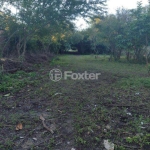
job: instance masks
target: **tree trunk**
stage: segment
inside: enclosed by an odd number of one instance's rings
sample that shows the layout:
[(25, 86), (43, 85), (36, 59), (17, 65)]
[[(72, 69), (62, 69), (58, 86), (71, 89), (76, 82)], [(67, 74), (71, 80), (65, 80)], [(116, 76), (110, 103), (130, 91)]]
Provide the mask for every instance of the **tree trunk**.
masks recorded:
[(126, 54), (126, 58), (128, 62), (130, 59), (130, 53), (129, 50)]
[(19, 42), (17, 44), (16, 49), (17, 47), (18, 59), (20, 57), (21, 45), (21, 41), (19, 37)]
[(26, 45), (27, 41), (25, 37), (23, 45), (23, 51), (21, 55), (22, 57), (22, 61), (24, 61), (25, 57), (26, 49)]
[(113, 57), (113, 53), (114, 51), (115, 50), (111, 49), (111, 53), (110, 56), (109, 61), (112, 61)]
[(19, 41), (17, 45), (17, 51), (19, 60), (22, 61), (24, 60), (25, 53), (26, 51), (26, 47), (27, 39), (25, 38), (23, 39), (19, 38)]
[(121, 55), (122, 51), (120, 49), (117, 53), (117, 60), (120, 60)]

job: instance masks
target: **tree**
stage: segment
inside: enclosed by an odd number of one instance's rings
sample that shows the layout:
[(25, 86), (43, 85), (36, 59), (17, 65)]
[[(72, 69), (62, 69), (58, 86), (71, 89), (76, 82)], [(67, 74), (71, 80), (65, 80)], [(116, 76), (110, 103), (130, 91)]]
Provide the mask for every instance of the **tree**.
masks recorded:
[(96, 39), (101, 39), (102, 43), (109, 49), (111, 53), (110, 57), (110, 61), (113, 57), (115, 60), (119, 60), (122, 53), (122, 52), (126, 53), (127, 59), (128, 60), (130, 60), (131, 53), (134, 53), (134, 59), (139, 62), (142, 62), (145, 51), (143, 48), (144, 47), (146, 48), (150, 43), (149, 44), (150, 38), (150, 22), (149, 24), (150, 16), (150, 7), (142, 7), (142, 3), (140, 2), (139, 2), (136, 9), (131, 10), (127, 10), (123, 8), (117, 10), (116, 15), (106, 15), (98, 24), (94, 24), (94, 28), (97, 28), (98, 30), (96, 34), (94, 34), (94, 37), (99, 37)]
[[(103, 12), (103, 7), (105, 4), (106, 0), (100, 0), (98, 4), (90, 4), (88, 3), (84, 0), (79, 1), (75, 0), (53, 0), (49, 1), (45, 0), (6, 0), (5, 2), (1, 0), (1, 5), (4, 6), (4, 4), (10, 5), (16, 8), (17, 12), (15, 15), (11, 14), (10, 16), (11, 16), (15, 17), (17, 25), (17, 29), (16, 30), (18, 37), (17, 49), (19, 57), (23, 57), (25, 55), (27, 44), (27, 42), (42, 30), (46, 28), (46, 31), (48, 28), (51, 29), (52, 33), (50, 31), (51, 36), (57, 32), (58, 32), (67, 26), (71, 24), (71, 20), (75, 19), (77, 16), (90, 17), (95, 13), (99, 14)], [(10, 10), (6, 8), (5, 9), (5, 13), (9, 11), (10, 13)], [(13, 34), (12, 32), (8, 35), (10, 36)], [(58, 31), (56, 31), (57, 28)], [(55, 29), (55, 33), (54, 32)]]

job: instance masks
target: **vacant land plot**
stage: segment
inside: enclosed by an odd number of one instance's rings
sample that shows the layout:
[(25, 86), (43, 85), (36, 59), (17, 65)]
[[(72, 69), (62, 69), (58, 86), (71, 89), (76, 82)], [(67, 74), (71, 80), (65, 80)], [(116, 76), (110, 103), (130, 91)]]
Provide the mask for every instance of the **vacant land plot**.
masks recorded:
[[(150, 150), (150, 79), (145, 65), (131, 64), (120, 62), (109, 62), (105, 56), (99, 56), (96, 60), (94, 56), (74, 56), (66, 55), (55, 58), (50, 62), (39, 65), (33, 65), (36, 71), (28, 73), (21, 71), (14, 74), (9, 74), (1, 75), (0, 82), (0, 150), (57, 150), (105, 150), (104, 144), (104, 140), (108, 140), (115, 145), (115, 150)], [(86, 71), (89, 73), (102, 73), (97, 80), (65, 80), (63, 79), (58, 82), (51, 81), (49, 77), (49, 71), (54, 68), (59, 68), (62, 72), (67, 71), (74, 71), (72, 72), (82, 73)]]

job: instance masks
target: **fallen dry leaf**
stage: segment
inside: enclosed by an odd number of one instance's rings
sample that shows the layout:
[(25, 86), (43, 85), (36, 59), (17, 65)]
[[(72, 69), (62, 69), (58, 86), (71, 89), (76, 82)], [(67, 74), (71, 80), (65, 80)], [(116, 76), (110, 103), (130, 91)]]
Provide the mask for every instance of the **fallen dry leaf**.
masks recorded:
[(41, 114), (40, 116), (40, 120), (45, 121), (45, 119)]
[(22, 123), (20, 123), (16, 126), (16, 130), (22, 130), (23, 128), (23, 127)]

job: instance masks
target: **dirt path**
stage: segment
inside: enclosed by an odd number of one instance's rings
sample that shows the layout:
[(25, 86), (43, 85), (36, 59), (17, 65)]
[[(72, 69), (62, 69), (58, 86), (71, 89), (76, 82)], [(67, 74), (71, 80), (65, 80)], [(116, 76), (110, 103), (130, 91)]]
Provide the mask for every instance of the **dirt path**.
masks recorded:
[[(135, 149), (139, 150), (143, 148), (143, 150), (149, 150), (148, 141), (150, 141), (149, 135), (150, 129), (149, 127), (150, 123), (149, 114), (150, 116), (150, 89), (141, 87), (129, 88), (122, 88), (116, 83), (123, 78), (123, 76), (101, 70), (100, 69), (101, 75), (98, 80), (89, 81), (85, 80), (62, 80), (56, 83), (49, 79), (49, 71), (54, 68), (58, 68), (62, 71), (69, 70), (77, 71), (82, 73), (86, 70), (93, 73), (97, 73), (97, 69), (84, 67), (83, 61), (81, 67), (73, 64), (56, 62), (51, 65), (49, 63), (39, 66), (35, 76), (25, 77), (30, 81), (22, 88), (16, 92), (1, 92), (0, 103), (0, 149), (5, 150), (29, 150), (27, 149), (43, 150), (105, 150), (103, 143), (103, 141), (108, 139), (115, 144), (117, 150), (125, 150), (123, 149), (131, 150)], [(53, 134), (44, 127), (40, 118), (41, 114), (44, 117), (46, 126), (55, 132)], [(24, 127), (20, 130), (15, 130), (18, 123), (21, 123)], [(126, 138), (131, 137), (131, 142)], [(10, 93), (10, 95), (6, 94)]]

